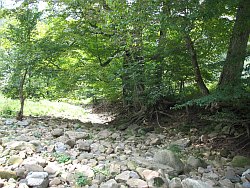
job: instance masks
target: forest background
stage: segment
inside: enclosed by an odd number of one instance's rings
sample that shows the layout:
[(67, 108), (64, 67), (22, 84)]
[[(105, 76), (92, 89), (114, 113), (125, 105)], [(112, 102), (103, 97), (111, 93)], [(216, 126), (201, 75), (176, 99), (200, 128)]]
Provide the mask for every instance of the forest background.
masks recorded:
[(1, 91), (6, 97), (20, 100), (20, 108), (17, 113), (17, 119), (22, 120), (26, 99), (39, 100), (43, 99), (54, 100), (81, 100), (89, 98), (96, 103), (106, 101), (115, 104), (119, 104), (129, 116), (130, 121), (138, 124), (157, 119), (159, 114), (164, 115), (171, 108), (177, 109), (198, 106), (212, 113), (225, 112), (239, 114), (238, 120), (249, 121), (250, 66), (249, 61), (250, 47), (249, 43), (250, 23), (250, 2), (246, 0), (224, 0), (182, 0), (178, 1), (166, 0), (137, 0), (133, 1), (117, 0), (59, 0), (43, 1), (25, 0), (15, 2), (15, 6), (9, 7), (4, 6), (6, 2), (2, 1), (0, 13), (1, 20), (0, 39), (0, 63)]

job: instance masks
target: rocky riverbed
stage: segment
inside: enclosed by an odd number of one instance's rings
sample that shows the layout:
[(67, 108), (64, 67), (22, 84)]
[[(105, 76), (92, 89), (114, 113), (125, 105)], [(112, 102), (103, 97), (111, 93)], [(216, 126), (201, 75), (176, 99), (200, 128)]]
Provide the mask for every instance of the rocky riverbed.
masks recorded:
[(78, 121), (73, 121), (61, 119), (41, 118), (31, 118), (20, 122), (13, 119), (0, 118), (0, 187), (13, 188), (17, 187), (24, 188), (32, 187), (39, 188), (53, 187), (54, 188), (77, 187), (106, 188), (124, 188), (128, 187), (141, 188), (153, 187), (170, 188), (208, 188), (212, 187), (235, 188), (250, 187), (250, 166), (249, 158), (241, 156), (233, 156), (229, 157), (223, 153), (219, 153), (206, 146), (206, 139), (212, 139), (213, 135), (208, 138), (200, 137), (195, 130), (190, 130), (188, 134), (166, 130), (156, 134), (151, 128), (144, 128), (132, 125), (123, 131), (107, 125), (90, 122), (83, 123)]

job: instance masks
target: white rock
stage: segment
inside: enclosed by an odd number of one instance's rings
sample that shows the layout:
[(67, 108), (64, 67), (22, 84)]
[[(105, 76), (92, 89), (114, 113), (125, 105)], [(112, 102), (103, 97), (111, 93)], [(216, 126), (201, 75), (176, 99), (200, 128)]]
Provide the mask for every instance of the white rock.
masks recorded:
[(182, 182), (182, 184), (183, 188), (213, 188), (212, 186), (199, 180), (196, 180), (188, 178), (186, 180), (185, 178)]
[(222, 188), (234, 188), (235, 187), (233, 183), (228, 179), (223, 179), (219, 181), (220, 184)]
[(100, 187), (101, 188), (119, 188), (119, 186), (117, 182), (113, 179), (110, 179), (110, 180), (106, 182), (101, 184)]
[(143, 171), (141, 172), (143, 173), (141, 173), (143, 177), (146, 181), (148, 181), (155, 177), (160, 177), (160, 176), (159, 172), (147, 169)]
[(169, 188), (182, 188), (182, 186), (181, 179), (177, 177), (174, 177), (174, 178), (170, 180), (169, 184)]
[(49, 183), (48, 177), (48, 173), (46, 172), (31, 172), (31, 174), (30, 172), (26, 178), (27, 182), (28, 187), (29, 186), (43, 188), (47, 188)]
[(115, 180), (117, 180), (117, 182), (126, 182), (130, 177), (130, 172), (132, 171), (125, 171), (121, 173), (115, 177)]
[(125, 183), (131, 188), (148, 188), (148, 186), (147, 182), (144, 181), (140, 179), (130, 179)]

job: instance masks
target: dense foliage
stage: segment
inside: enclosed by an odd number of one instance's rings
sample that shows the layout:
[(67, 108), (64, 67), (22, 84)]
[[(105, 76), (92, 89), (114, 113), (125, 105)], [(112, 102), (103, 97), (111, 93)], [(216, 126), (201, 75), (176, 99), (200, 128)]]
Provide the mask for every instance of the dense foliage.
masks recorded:
[[(22, 106), (26, 98), (46, 99), (73, 98), (93, 98), (94, 100), (103, 99), (111, 101), (120, 101), (132, 112), (146, 111), (167, 102), (183, 102), (194, 99), (200, 104), (206, 106), (211, 103), (229, 98), (245, 99), (249, 90), (249, 63), (247, 57), (249, 51), (250, 4), (247, 0), (227, 1), (211, 0), (185, 0), (181, 1), (163, 0), (136, 0), (132, 1), (118, 0), (79, 0), (37, 1), (24, 0), (21, 5), (11, 9), (1, 8), (1, 55), (0, 64), (1, 88), (3, 93), (12, 98), (19, 98)], [(21, 119), (23, 109), (18, 114)], [(195, 104), (194, 101), (185, 104)]]

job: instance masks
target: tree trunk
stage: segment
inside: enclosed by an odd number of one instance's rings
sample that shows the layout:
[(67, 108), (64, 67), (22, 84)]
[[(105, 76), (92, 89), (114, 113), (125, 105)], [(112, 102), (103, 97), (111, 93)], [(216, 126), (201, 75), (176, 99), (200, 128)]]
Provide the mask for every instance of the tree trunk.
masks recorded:
[(29, 70), (25, 69), (24, 73), (20, 81), (19, 90), (19, 95), (20, 105), (20, 109), (17, 115), (16, 119), (18, 120), (22, 120), (23, 118), (24, 102), (26, 97), (24, 95), (24, 86), (26, 78), (28, 71)]
[(220, 79), (218, 84), (219, 88), (223, 88), (226, 86), (234, 86), (238, 84), (239, 84), (241, 77), (244, 65), (244, 61), (246, 56), (247, 46), (250, 30), (250, 1), (248, 0), (241, 0), (239, 4), (236, 16), (236, 21), (235, 21), (233, 30), (229, 45), (227, 54), (224, 66), (220, 76)]
[(155, 79), (154, 77), (155, 82), (154, 85), (158, 92), (162, 91), (161, 90), (163, 80), (163, 76), (164, 70), (163, 64), (165, 56), (165, 54), (164, 53), (167, 40), (166, 37), (167, 33), (166, 32), (166, 27), (167, 21), (166, 16), (170, 14), (170, 12), (168, 4), (165, 2), (163, 2), (162, 7), (161, 17), (160, 22), (160, 33), (159, 40), (158, 44), (157, 51), (153, 58), (156, 62), (155, 71)]
[(189, 34), (188, 33), (185, 37), (187, 49), (189, 52), (191, 56), (193, 68), (194, 68), (194, 73), (196, 82), (200, 91), (201, 91), (202, 95), (208, 95), (209, 93), (209, 91), (204, 82), (201, 74), (197, 58), (197, 54), (195, 49), (194, 46), (193, 42)]

